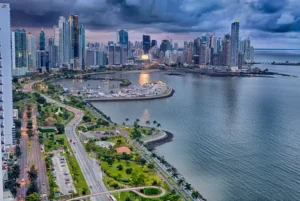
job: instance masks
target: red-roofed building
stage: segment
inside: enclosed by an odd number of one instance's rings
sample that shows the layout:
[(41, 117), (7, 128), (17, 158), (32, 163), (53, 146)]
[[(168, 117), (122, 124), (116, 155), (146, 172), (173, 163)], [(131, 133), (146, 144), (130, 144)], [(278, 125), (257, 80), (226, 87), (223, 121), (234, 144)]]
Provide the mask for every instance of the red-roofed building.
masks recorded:
[(128, 147), (122, 146), (124, 147), (120, 147), (116, 148), (116, 151), (119, 153), (126, 153), (130, 154), (131, 152), (131, 151)]

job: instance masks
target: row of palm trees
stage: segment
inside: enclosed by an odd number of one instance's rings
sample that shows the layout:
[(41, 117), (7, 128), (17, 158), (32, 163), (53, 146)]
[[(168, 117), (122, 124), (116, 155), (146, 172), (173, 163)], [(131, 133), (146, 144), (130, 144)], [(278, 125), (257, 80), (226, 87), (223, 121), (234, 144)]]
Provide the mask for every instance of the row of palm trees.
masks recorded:
[[(157, 128), (161, 127), (161, 125), (162, 124), (158, 123), (155, 119), (152, 123), (155, 127), (156, 125), (156, 129)], [(151, 121), (148, 120), (145, 122), (147, 126), (150, 126), (151, 124)], [(125, 123), (124, 121), (123, 124), (124, 126), (126, 121), (127, 122), (129, 122), (129, 118), (125, 118)], [(135, 121), (135, 122), (139, 123), (140, 121), (141, 120), (137, 118)]]
[(196, 190), (192, 187), (190, 183), (186, 182), (183, 176), (180, 175), (177, 171), (175, 167), (174, 167), (165, 160), (164, 157), (158, 156), (156, 153), (152, 152), (151, 156), (157, 158), (160, 162), (160, 163), (166, 167), (168, 172), (170, 172), (172, 178), (176, 180), (178, 185), (183, 189), (189, 192), (193, 198), (197, 200), (198, 199), (205, 201), (207, 200)]

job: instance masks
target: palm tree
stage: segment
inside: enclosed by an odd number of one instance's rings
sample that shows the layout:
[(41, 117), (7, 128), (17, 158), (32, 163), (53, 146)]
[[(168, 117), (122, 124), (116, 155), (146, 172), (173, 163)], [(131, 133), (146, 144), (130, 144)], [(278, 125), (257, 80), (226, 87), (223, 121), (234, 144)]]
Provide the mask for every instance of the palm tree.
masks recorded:
[(140, 121), (137, 117), (136, 122), (140, 122)]
[(200, 195), (198, 191), (194, 190), (192, 193), (192, 197), (195, 199), (197, 199), (199, 196)]
[(150, 126), (148, 125), (150, 125), (150, 121), (148, 119), (146, 122), (146, 125)]
[(161, 127), (161, 124), (159, 122), (156, 126), (157, 128)]
[(180, 187), (184, 181), (184, 179), (180, 178), (181, 179), (178, 179), (177, 183)]
[(154, 125), (158, 123), (157, 122), (155, 119), (153, 122)]
[(173, 172), (172, 174), (172, 178), (178, 178), (178, 173), (177, 172)]
[(124, 120), (128, 122), (129, 120), (129, 118), (127, 118)]
[(191, 184), (187, 183), (185, 183), (185, 189), (187, 190), (191, 190)]

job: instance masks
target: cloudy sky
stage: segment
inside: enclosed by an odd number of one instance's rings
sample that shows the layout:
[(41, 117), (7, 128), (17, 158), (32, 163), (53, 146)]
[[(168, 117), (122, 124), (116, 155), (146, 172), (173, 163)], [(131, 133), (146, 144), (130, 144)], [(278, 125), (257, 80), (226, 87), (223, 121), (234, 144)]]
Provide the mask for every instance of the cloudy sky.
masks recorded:
[(106, 42), (109, 40), (115, 40), (116, 36), (115, 31), (120, 28), (129, 30), (129, 40), (133, 41), (138, 40), (142, 40), (142, 34), (149, 34), (154, 39), (159, 41), (169, 37), (183, 45), (183, 40), (191, 40), (206, 33), (215, 33), (216, 36), (222, 36), (226, 33), (230, 33), (230, 24), (235, 20), (240, 20), (240, 35), (243, 37), (251, 37), (253, 44), (256, 48), (300, 48), (300, 0), (0, 0), (0, 2), (10, 3), (12, 11), (12, 26), (23, 28), (36, 33), (43, 27), (49, 37), (53, 35), (52, 27), (57, 24), (59, 16), (63, 16), (67, 17), (70, 14), (78, 14), (80, 21), (86, 28), (86, 33), (87, 41), (102, 42)]

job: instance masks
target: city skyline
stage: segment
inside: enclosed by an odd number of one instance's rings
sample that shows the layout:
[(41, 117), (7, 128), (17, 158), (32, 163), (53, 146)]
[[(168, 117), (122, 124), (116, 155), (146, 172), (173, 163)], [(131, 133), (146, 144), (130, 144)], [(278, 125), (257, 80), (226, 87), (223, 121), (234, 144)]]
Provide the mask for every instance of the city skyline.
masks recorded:
[(43, 26), (47, 36), (54, 31), (52, 29), (61, 15), (66, 16), (71, 13), (81, 15), (79, 23), (86, 27), (86, 38), (87, 42), (106, 42), (111, 40), (115, 40), (115, 31), (118, 29), (127, 29), (131, 41), (142, 40), (142, 35), (151, 35), (151, 38), (160, 41), (169, 37), (183, 46), (183, 41), (199, 37), (203, 33), (214, 33), (218, 36), (230, 33), (229, 25), (235, 20), (240, 20), (241, 31), (240, 37), (246, 38), (249, 36), (256, 48), (300, 48), (298, 43), (299, 19), (296, 18), (298, 12), (295, 9), (299, 3), (294, 0), (282, 0), (270, 3), (264, 0), (242, 0), (234, 2), (222, 1), (212, 1), (201, 3), (190, 0), (183, 1), (171, 0), (161, 2), (153, 0), (146, 3), (141, 4), (139, 0), (115, 1), (101, 1), (94, 5), (92, 1), (66, 1), (62, 2), (56, 1), (50, 4), (48, 0), (38, 1), (40, 2), (28, 0), (20, 2), (15, 0), (11, 1), (12, 13), (12, 29), (19, 27), (36, 34)]

